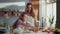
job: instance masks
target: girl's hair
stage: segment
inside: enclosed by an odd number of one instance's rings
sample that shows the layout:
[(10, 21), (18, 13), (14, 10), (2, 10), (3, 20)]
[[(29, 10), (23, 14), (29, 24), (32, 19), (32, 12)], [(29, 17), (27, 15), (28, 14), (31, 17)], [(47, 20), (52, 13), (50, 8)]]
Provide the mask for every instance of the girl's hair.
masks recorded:
[[(26, 13), (29, 13), (28, 6), (31, 5), (32, 6), (32, 3), (27, 3), (25, 10)], [(33, 17), (35, 16), (34, 12), (33, 9), (34, 11), (33, 7), (31, 7), (30, 15)]]
[(13, 25), (13, 27), (12, 25), (13, 29), (17, 28), (17, 23), (19, 19), (17, 19)]
[(23, 20), (23, 17), (28, 14), (24, 12), (23, 14), (22, 12), (20, 19)]
[(21, 14), (21, 17), (25, 17), (23, 16), (28, 14), (24, 12), (24, 13)]

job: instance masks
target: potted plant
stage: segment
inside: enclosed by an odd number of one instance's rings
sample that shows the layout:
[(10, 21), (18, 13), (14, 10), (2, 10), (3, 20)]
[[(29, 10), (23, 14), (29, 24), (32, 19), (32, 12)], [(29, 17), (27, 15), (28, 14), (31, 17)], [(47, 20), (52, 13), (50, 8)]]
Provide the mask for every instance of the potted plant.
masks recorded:
[(60, 34), (60, 29), (58, 28), (56, 28), (54, 32), (54, 34)]
[(50, 27), (48, 28), (53, 29), (51, 28), (53, 23), (54, 23), (54, 16), (51, 17), (50, 15), (49, 19)]

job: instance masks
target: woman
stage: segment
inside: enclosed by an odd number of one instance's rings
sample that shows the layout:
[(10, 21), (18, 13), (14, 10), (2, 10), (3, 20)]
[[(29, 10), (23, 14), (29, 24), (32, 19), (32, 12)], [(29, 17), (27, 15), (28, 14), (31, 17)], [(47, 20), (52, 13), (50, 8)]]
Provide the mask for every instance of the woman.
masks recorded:
[(24, 13), (20, 16), (22, 17), (18, 17), (20, 18), (14, 23), (13, 28), (14, 29), (13, 33), (16, 34), (17, 33), (18, 34), (22, 34), (23, 32), (26, 28), (24, 27), (26, 27), (26, 23), (28, 23), (27, 20), (27, 14)]
[[(35, 26), (36, 27), (37, 25), (36, 25), (37, 18), (33, 8), (32, 8), (32, 3), (27, 3), (26, 8), (25, 8), (25, 12), (29, 15), (29, 18), (28, 19), (29, 21), (31, 22), (32, 26)], [(33, 19), (34, 19), (34, 22), (33, 22)], [(29, 20), (30, 19), (30, 20)], [(33, 23), (32, 22), (33, 22)], [(34, 24), (33, 24), (34, 23)]]

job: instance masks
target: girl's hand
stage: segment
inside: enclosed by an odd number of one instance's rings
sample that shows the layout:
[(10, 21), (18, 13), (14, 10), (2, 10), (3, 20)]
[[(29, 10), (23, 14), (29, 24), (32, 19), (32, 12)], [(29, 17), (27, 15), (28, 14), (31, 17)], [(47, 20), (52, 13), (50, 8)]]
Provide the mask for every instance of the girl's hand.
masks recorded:
[(23, 29), (26, 30), (26, 28), (27, 27), (23, 26)]

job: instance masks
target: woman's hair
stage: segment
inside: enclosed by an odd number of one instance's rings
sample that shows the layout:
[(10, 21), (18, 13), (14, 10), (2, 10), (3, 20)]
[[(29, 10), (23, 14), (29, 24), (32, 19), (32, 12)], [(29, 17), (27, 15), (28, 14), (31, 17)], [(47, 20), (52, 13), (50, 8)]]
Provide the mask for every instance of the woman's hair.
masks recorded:
[[(27, 3), (25, 10), (26, 13), (29, 13), (28, 6), (31, 5), (32, 6), (32, 3)], [(33, 8), (34, 7), (31, 7), (30, 14), (33, 18), (35, 16)]]

